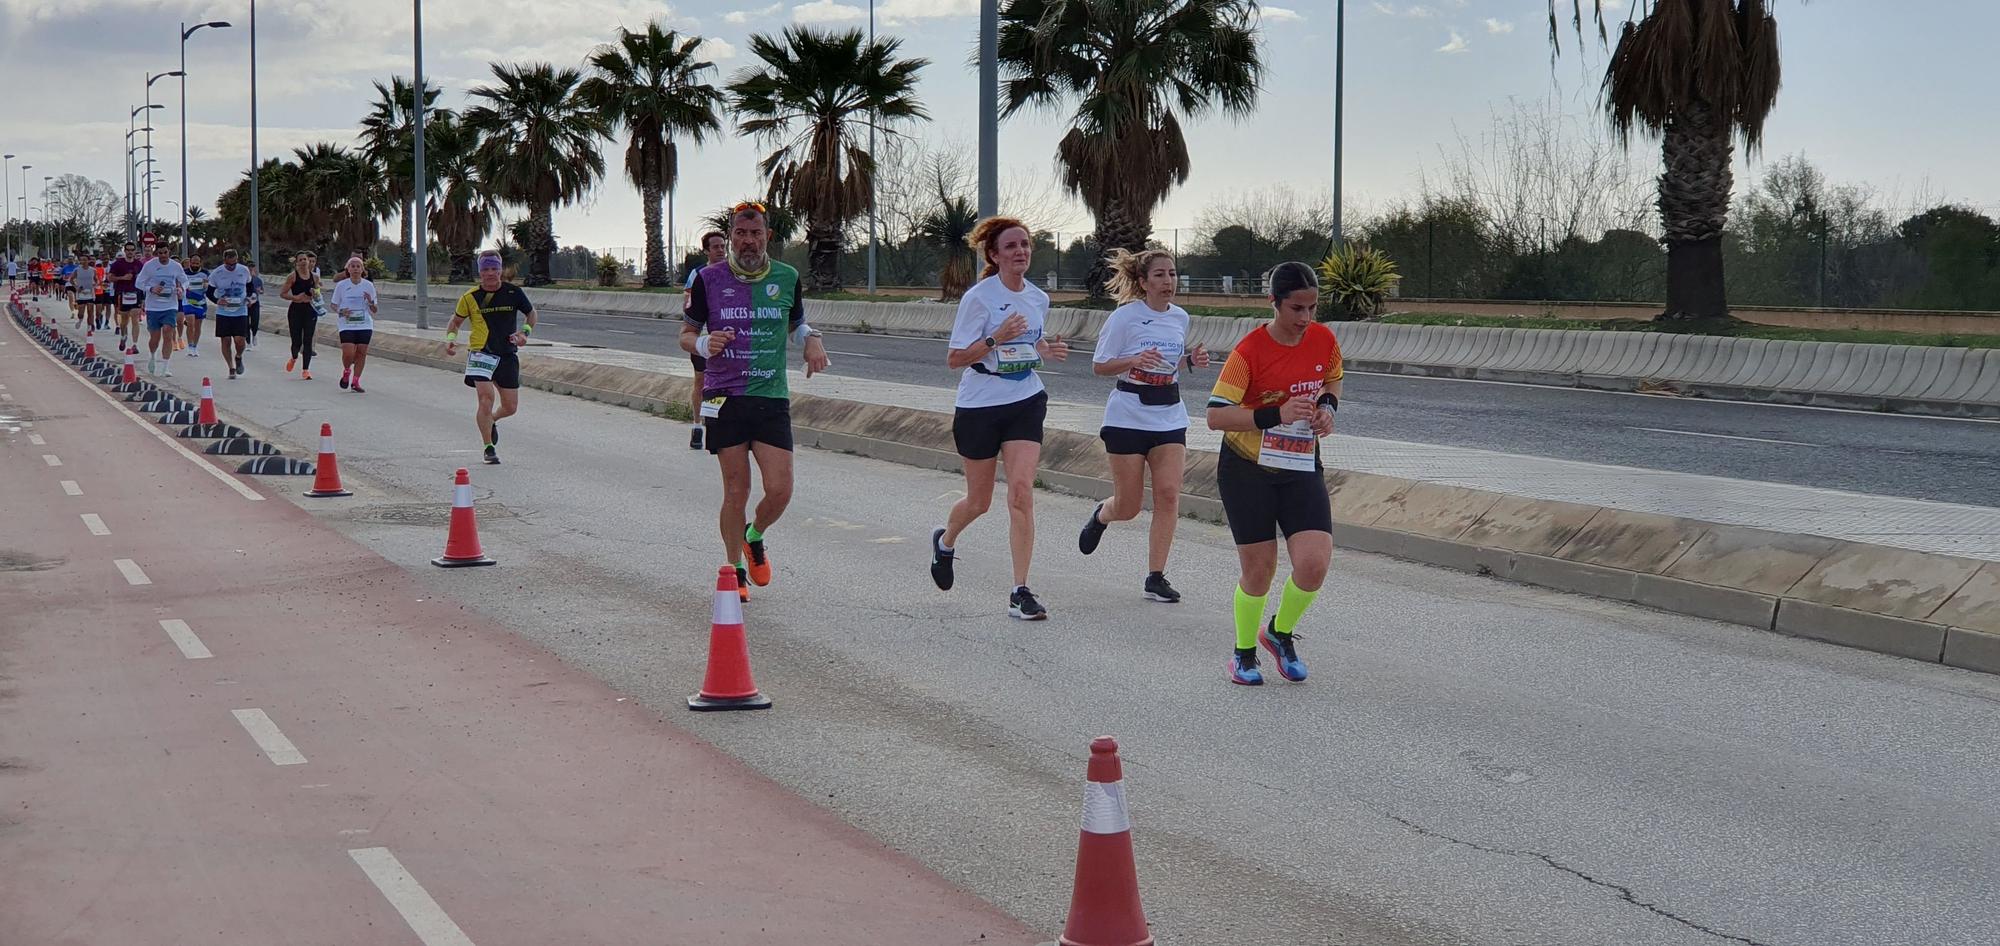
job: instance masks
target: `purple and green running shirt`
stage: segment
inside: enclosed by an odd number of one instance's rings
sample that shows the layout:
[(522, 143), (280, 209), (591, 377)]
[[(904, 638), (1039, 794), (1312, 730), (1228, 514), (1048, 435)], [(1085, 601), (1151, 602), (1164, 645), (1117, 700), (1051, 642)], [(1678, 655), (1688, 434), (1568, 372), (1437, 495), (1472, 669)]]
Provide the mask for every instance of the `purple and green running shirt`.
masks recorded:
[(748, 396), (788, 399), (787, 354), (789, 336), (804, 322), (804, 308), (797, 269), (773, 259), (767, 271), (757, 278), (740, 277), (726, 260), (701, 269), (689, 289), (689, 297), (684, 316), (685, 322), (709, 333), (734, 328), (735, 336), (720, 354), (709, 356), (703, 380), (704, 397)]

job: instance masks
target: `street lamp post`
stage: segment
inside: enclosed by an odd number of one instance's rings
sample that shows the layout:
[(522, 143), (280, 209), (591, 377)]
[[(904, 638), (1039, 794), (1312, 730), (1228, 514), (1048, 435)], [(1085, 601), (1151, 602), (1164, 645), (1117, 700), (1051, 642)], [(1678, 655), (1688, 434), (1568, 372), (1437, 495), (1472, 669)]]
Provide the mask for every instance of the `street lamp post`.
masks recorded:
[(1333, 198), (1332, 217), (1332, 247), (1336, 250), (1341, 248), (1343, 240), (1342, 213), (1342, 134), (1344, 114), (1344, 43), (1345, 33), (1344, 0), (1336, 0), (1336, 59), (1333, 178), (1332, 185)]
[[(150, 98), (150, 90), (153, 83), (163, 78), (179, 76), (184, 77), (184, 70), (178, 70), (149, 75), (146, 81), (146, 108), (150, 109), (155, 107)], [(153, 215), (150, 187), (146, 194), (145, 214), (147, 224), (150, 225)], [(153, 153), (150, 138), (148, 131), (145, 146), (150, 157)], [(165, 106), (156, 106), (163, 109)]]
[(259, 221), (260, 174), (260, 160), (258, 139), (256, 23), (255, 0), (249, 1), (250, 116), (250, 138), (251, 150), (249, 196), (249, 231), (250, 251), (249, 260), (252, 266), (262, 267)]
[(180, 115), (181, 185), (181, 256), (186, 257), (191, 250), (186, 210), (188, 190), (186, 99), (186, 40), (195, 32), (202, 28), (227, 28), (232, 25), (225, 21), (212, 21), (188, 27), (183, 21), (180, 36), (180, 84), (181, 88)]
[(997, 54), (998, 0), (981, 0), (979, 75), (979, 214), (983, 219), (998, 214), (998, 58)]
[(50, 238), (51, 249), (54, 249), (56, 242), (53, 221), (53, 212), (48, 200), (48, 191), (51, 183), (55, 177), (51, 175), (44, 175), (44, 187), (42, 192), (43, 202), (42, 207), (44, 228)]
[(152, 156), (150, 142), (150, 133), (154, 130), (151, 124), (152, 116), (148, 115), (149, 124), (143, 129), (134, 128), (137, 114), (155, 109), (165, 109), (162, 105), (148, 104), (131, 109), (128, 119), (127, 154), (128, 159), (127, 178), (127, 227), (129, 240), (136, 240), (136, 226), (131, 219), (137, 215), (139, 196), (137, 192), (137, 183), (132, 160), (132, 152), (137, 150), (132, 144), (131, 139), (142, 131), (147, 135), (146, 150), (150, 161)]
[(23, 193), (20, 198), (23, 206), (22, 227), (26, 228), (28, 221), (28, 208), (27, 204), (28, 196), (28, 171), (32, 169), (34, 165), (24, 164), (21, 169), (23, 184)]
[[(0, 157), (0, 211), (11, 212), (11, 177), (7, 165), (16, 155), (12, 153), (7, 153)], [(6, 248), (10, 257), (17, 257), (18, 253), (15, 243), (13, 228), (9, 227), (9, 237)]]
[[(877, 193), (876, 178), (880, 168), (878, 164), (870, 174), (869, 215), (869, 239), (867, 257), (867, 292), (872, 295), (877, 291)], [(871, 110), (869, 126), (870, 133), (869, 156), (872, 164), (876, 159), (878, 114)], [(869, 0), (869, 44), (872, 51), (875, 41), (875, 1)]]
[(414, 38), (414, 91), (413, 200), (404, 210), (417, 218), (410, 223), (413, 236), (413, 276), (415, 281), (416, 325), (419, 330), (428, 329), (427, 312), (428, 305), (427, 194), (424, 118), (426, 104), (423, 56), (422, 0), (413, 0)]

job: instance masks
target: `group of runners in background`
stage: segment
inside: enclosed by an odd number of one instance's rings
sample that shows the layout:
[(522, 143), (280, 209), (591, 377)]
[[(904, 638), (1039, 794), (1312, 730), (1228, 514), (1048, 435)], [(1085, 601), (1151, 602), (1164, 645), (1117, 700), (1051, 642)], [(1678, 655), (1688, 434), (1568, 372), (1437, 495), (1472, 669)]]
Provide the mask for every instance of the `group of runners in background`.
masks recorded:
[[(1332, 433), (1344, 372), (1334, 332), (1314, 319), (1320, 295), (1317, 274), (1306, 264), (1291, 261), (1270, 273), (1271, 319), (1235, 343), (1207, 398), (1205, 423), (1223, 434), (1216, 484), (1239, 556), (1229, 679), (1245, 686), (1261, 685), (1260, 647), (1286, 681), (1304, 681), (1308, 671), (1296, 648), (1298, 626), (1325, 581), (1332, 553), (1332, 521), (1318, 441)], [(718, 524), (726, 562), (736, 569), (741, 598), (773, 579), (768, 537), (793, 493), (793, 445), (787, 376), (788, 346), (799, 345), (808, 377), (830, 366), (820, 333), (808, 324), (797, 270), (768, 256), (768, 210), (748, 201), (731, 210), (729, 232), (703, 235), (706, 263), (688, 278), (680, 340), (698, 372), (690, 446), (716, 455), (724, 490)], [(969, 239), (984, 265), (981, 280), (960, 298), (945, 363), (961, 373), (954, 404), (953, 434), (966, 489), (931, 536), (931, 577), (941, 591), (953, 588), (959, 539), (991, 507), (997, 480), (1004, 471), (1012, 574), (1007, 613), (1020, 620), (1046, 620), (1050, 612), (1028, 586), (1035, 531), (1034, 492), (1049, 399), (1037, 368), (1069, 356), (1070, 344), (1045, 328), (1050, 298), (1026, 279), (1034, 248), (1030, 228), (1017, 218), (982, 220)], [(1190, 418), (1179, 389), (1183, 373), (1210, 367), (1210, 353), (1188, 340), (1190, 316), (1173, 302), (1180, 281), (1170, 252), (1114, 252), (1112, 288), (1122, 304), (1103, 324), (1092, 359), (1095, 374), (1115, 379), (1100, 432), (1111, 466), (1113, 495), (1095, 509), (1078, 534), (1081, 554), (1096, 551), (1109, 525), (1138, 517), (1149, 477), (1154, 491), (1147, 574), (1138, 590), (1145, 600), (1173, 604), (1182, 598), (1164, 576), (1177, 522)], [(1281, 537), (1292, 567), (1271, 608)], [(750, 508), (753, 463), (763, 492)]]

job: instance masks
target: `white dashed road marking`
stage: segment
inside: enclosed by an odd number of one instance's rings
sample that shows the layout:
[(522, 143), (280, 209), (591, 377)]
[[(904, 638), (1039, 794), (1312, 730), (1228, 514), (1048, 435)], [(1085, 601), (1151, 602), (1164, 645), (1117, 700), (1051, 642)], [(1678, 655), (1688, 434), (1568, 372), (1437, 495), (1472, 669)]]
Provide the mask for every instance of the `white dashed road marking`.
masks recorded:
[(307, 760), (285, 736), (262, 709), (233, 709), (232, 714), (253, 739), (266, 756), (276, 765), (289, 765), (304, 764)]
[(80, 516), (90, 533), (96, 536), (107, 536), (112, 534), (99, 515), (92, 513), (85, 513)]
[(152, 583), (150, 579), (132, 559), (117, 559), (114, 563), (130, 584), (135, 586), (148, 585)]
[(424, 946), (474, 946), (465, 934), (387, 848), (350, 849), (350, 856), (403, 918)]
[(158, 622), (187, 659), (205, 659), (213, 656), (184, 620), (177, 619), (166, 619)]

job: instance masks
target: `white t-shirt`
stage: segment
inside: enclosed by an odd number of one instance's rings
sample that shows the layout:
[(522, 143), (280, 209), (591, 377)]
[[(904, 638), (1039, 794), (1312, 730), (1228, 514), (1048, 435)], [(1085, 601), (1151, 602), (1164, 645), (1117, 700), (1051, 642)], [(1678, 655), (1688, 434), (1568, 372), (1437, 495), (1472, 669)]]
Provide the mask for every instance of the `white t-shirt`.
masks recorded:
[(181, 294), (187, 283), (187, 275), (180, 262), (170, 259), (163, 263), (155, 257), (145, 262), (135, 280), (135, 285), (144, 295), (144, 309), (149, 312), (168, 311), (179, 311), (181, 300)]
[(357, 283), (343, 277), (333, 285), (331, 310), (337, 321), (336, 328), (341, 331), (370, 330), (374, 329), (373, 316), (368, 304), (377, 300), (376, 290), (371, 281), (364, 278)]
[(1028, 330), (987, 355), (981, 364), (993, 374), (981, 373), (969, 367), (963, 370), (954, 404), (961, 408), (991, 407), (1015, 403), (1045, 391), (1043, 380), (1031, 369), (1041, 364), (1035, 345), (1042, 337), (1050, 301), (1045, 292), (1028, 282), (1020, 292), (1009, 291), (997, 275), (985, 278), (969, 289), (961, 299), (948, 345), (955, 351), (979, 344), (1017, 311), (1027, 318)]
[(233, 269), (226, 266), (218, 266), (208, 274), (208, 294), (215, 304), (215, 314), (219, 317), (247, 317), (250, 276), (248, 268), (239, 263)]
[[(1155, 374), (1135, 368), (1118, 379), (1136, 384), (1176, 384), (1189, 324), (1188, 312), (1172, 304), (1165, 313), (1154, 311), (1143, 301), (1133, 301), (1122, 306), (1107, 317), (1097, 341), (1093, 359), (1097, 364), (1132, 356), (1150, 348), (1157, 349), (1161, 357), (1173, 366), (1167, 372)], [(1108, 397), (1103, 426), (1150, 431), (1168, 431), (1188, 428), (1189, 420), (1185, 404), (1177, 398), (1172, 404), (1144, 405), (1136, 394), (1114, 388)]]

